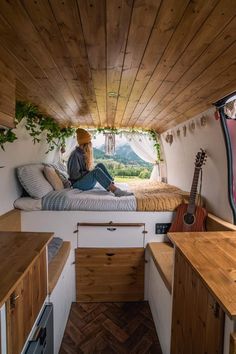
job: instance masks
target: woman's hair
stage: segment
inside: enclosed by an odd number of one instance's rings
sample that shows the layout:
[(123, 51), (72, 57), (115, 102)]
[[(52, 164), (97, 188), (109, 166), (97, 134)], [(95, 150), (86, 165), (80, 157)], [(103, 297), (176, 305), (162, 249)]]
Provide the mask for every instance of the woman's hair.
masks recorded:
[(81, 145), (80, 146), (84, 152), (85, 160), (86, 167), (89, 171), (93, 169), (94, 164), (93, 153), (93, 148), (91, 142)]

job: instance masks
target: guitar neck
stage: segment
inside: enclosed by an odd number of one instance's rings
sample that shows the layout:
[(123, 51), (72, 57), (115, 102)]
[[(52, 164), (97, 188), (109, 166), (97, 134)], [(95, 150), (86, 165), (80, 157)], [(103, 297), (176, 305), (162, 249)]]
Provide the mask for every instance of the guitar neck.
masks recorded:
[(201, 168), (197, 167), (195, 167), (195, 168), (192, 185), (191, 188), (190, 196), (187, 211), (188, 214), (194, 214), (196, 206), (195, 204), (197, 192), (198, 181)]

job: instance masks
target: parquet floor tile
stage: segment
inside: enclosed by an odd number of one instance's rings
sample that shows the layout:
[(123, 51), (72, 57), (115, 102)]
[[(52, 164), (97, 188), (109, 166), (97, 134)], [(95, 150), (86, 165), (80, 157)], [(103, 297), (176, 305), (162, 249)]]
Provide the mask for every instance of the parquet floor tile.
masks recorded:
[(73, 303), (71, 309), (63, 339), (59, 354), (162, 354), (149, 306), (147, 302), (130, 302), (126, 303)]

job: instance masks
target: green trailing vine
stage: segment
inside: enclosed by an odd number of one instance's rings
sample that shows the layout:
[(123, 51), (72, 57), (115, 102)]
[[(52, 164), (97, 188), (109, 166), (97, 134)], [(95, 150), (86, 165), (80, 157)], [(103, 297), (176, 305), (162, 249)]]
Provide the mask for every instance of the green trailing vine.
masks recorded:
[(136, 133), (145, 133), (149, 134), (150, 138), (153, 140), (154, 144), (154, 148), (156, 149), (157, 157), (157, 162), (158, 162), (162, 161), (161, 154), (161, 147), (157, 132), (154, 130), (149, 130), (141, 129), (143, 130), (133, 129), (128, 130), (124, 129), (108, 128), (98, 128), (97, 130), (96, 128), (96, 133), (110, 133), (115, 134), (117, 135), (123, 133), (121, 132)]
[(16, 112), (15, 117), (17, 124), (24, 118), (26, 119), (25, 128), (29, 133), (33, 140), (33, 143), (39, 143), (41, 139), (41, 134), (44, 132), (46, 135), (46, 140), (49, 146), (48, 152), (54, 150), (55, 147), (64, 147), (66, 139), (74, 134), (75, 129), (70, 127), (65, 128), (61, 128), (56, 121), (52, 118), (40, 112), (37, 106), (30, 103), (20, 101), (16, 101)]
[[(18, 125), (24, 118), (26, 120), (25, 127), (31, 137), (32, 137), (33, 143), (38, 143), (41, 141), (42, 133), (46, 133), (46, 140), (49, 146), (47, 153), (50, 151), (54, 150), (55, 147), (59, 147), (64, 148), (65, 146), (66, 139), (73, 135), (76, 129), (69, 127), (65, 128), (61, 128), (57, 122), (52, 118), (42, 113), (36, 105), (27, 102), (17, 101), (16, 100), (15, 120)], [(149, 134), (154, 143), (154, 147), (156, 148), (157, 156), (157, 162), (161, 162), (161, 148), (159, 139), (157, 133), (153, 130), (140, 130), (130, 129), (130, 130), (111, 128), (98, 128), (95, 133), (112, 133), (117, 135), (123, 132), (134, 133), (145, 133)], [(0, 146), (4, 151), (4, 144), (7, 142), (14, 142), (17, 138), (15, 133), (10, 129), (0, 129)]]
[(3, 151), (5, 151), (4, 144), (8, 142), (12, 143), (13, 142), (17, 139), (16, 134), (11, 130), (13, 129), (7, 129), (3, 128), (2, 130), (0, 127), (0, 146)]
[(156, 131), (152, 130), (149, 130), (148, 132), (150, 136), (154, 142), (154, 146), (156, 150), (157, 154), (157, 160), (158, 162), (162, 161), (161, 154), (161, 147), (160, 142), (157, 135)]

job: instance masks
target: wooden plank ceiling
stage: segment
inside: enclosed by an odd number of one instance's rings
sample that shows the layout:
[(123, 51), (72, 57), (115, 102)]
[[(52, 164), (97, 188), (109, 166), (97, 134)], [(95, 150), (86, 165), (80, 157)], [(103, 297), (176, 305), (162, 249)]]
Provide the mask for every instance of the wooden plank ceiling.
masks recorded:
[(212, 102), (236, 90), (236, 11), (235, 0), (98, 0), (0, 0), (0, 57), (6, 67), (14, 73), (16, 85), (16, 97), (39, 105), (41, 109), (50, 114), (63, 125), (71, 124), (89, 127), (137, 127), (152, 129), (162, 132), (191, 117), (211, 107)]

